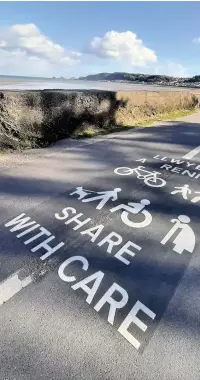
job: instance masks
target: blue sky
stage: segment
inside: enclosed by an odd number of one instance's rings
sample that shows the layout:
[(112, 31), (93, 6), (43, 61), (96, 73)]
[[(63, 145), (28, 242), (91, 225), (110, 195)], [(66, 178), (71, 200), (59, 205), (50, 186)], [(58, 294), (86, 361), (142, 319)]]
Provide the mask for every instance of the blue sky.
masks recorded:
[(181, 76), (200, 75), (200, 3), (196, 2), (0, 2), (0, 74), (48, 76), (61, 76), (70, 77), (105, 71), (109, 72), (118, 71), (153, 73)]

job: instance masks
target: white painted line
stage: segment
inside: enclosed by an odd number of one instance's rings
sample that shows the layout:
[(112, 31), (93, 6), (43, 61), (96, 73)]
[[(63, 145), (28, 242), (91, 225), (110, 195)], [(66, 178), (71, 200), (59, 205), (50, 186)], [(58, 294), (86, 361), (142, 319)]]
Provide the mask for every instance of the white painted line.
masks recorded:
[(7, 301), (11, 298), (17, 293), (32, 282), (32, 277), (30, 276), (25, 277), (23, 280), (20, 280), (19, 277), (19, 273), (22, 271), (20, 270), (13, 274), (4, 281), (0, 283), (0, 305)]
[(182, 158), (187, 159), (191, 159), (196, 155), (199, 153), (200, 153), (200, 146), (197, 147), (182, 157)]

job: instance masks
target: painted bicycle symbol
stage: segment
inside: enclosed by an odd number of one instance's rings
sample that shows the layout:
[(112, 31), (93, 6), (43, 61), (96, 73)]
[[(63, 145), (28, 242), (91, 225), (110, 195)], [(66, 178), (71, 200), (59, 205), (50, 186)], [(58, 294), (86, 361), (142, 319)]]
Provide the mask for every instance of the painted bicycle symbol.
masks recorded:
[(121, 167), (114, 169), (114, 172), (119, 175), (130, 175), (134, 173), (136, 174), (138, 179), (143, 179), (145, 184), (152, 187), (162, 187), (166, 185), (166, 181), (163, 179), (158, 177), (162, 174), (160, 173), (155, 171), (151, 172), (146, 170), (144, 166), (139, 166), (135, 168), (123, 167)]

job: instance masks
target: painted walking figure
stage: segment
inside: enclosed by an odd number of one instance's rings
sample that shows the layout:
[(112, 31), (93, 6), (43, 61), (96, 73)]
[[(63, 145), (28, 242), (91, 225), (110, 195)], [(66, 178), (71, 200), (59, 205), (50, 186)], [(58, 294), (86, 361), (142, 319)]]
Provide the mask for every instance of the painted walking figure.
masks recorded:
[(195, 247), (195, 235), (192, 229), (189, 225), (190, 221), (189, 217), (185, 215), (179, 215), (177, 219), (172, 219), (171, 222), (175, 224), (174, 225), (164, 238), (162, 239), (161, 244), (165, 245), (175, 233), (179, 230), (181, 231), (179, 233), (173, 241), (175, 245), (173, 249), (176, 252), (180, 254), (185, 250), (191, 253), (192, 253)]
[(192, 193), (193, 192), (189, 189), (189, 185), (185, 184), (185, 185), (181, 187), (181, 186), (179, 187), (175, 187), (173, 188), (177, 190), (172, 191), (171, 194), (176, 194), (181, 193), (184, 199), (186, 200), (188, 199), (187, 196), (188, 195)]
[(96, 209), (101, 210), (104, 206), (109, 200), (114, 201), (116, 201), (118, 198), (118, 193), (121, 192), (121, 188), (115, 188), (114, 190), (110, 191), (106, 191), (96, 192), (97, 196), (92, 197), (84, 199), (83, 200), (82, 202), (89, 202), (97, 200), (101, 200), (97, 206)]
[(75, 195), (75, 194), (79, 195), (78, 199), (80, 200), (87, 196), (87, 195), (91, 195), (89, 194), (94, 193), (93, 191), (84, 189), (83, 188), (81, 185), (80, 187), (76, 187), (76, 190), (73, 192), (69, 194), (71, 195)]

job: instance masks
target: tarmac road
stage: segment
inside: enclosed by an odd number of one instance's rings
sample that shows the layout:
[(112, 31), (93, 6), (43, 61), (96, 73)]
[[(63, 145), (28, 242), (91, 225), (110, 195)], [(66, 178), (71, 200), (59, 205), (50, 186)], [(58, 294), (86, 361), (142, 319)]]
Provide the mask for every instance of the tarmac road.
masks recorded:
[[(134, 380), (199, 380), (200, 362), (200, 301), (200, 258), (199, 254), (200, 230), (199, 220), (200, 210), (200, 112), (181, 120), (152, 127), (113, 134), (84, 141), (63, 140), (51, 148), (38, 150), (8, 156), (0, 156), (0, 307), (0, 380)], [(141, 165), (145, 171), (116, 169), (122, 167), (134, 169)]]

